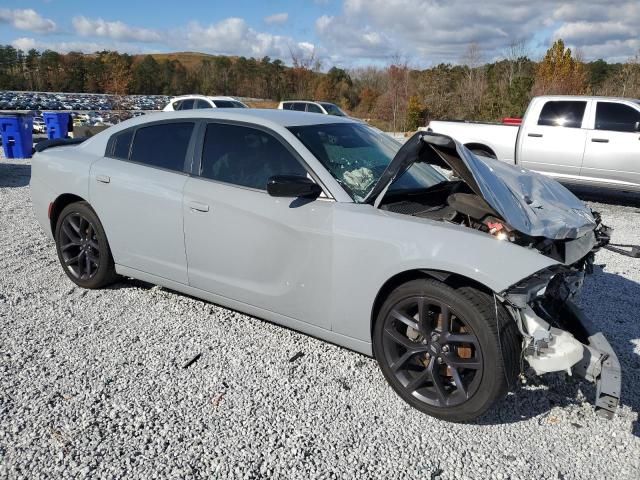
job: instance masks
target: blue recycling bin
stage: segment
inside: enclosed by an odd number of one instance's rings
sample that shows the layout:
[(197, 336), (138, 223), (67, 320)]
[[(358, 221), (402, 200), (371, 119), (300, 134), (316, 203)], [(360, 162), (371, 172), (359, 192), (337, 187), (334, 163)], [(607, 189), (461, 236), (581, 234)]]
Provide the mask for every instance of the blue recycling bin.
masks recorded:
[(68, 134), (68, 127), (70, 114), (66, 112), (43, 112), (43, 118), (46, 128), (48, 139), (57, 139), (66, 138)]
[(29, 114), (21, 114), (17, 113), (0, 117), (0, 133), (2, 136), (2, 144), (5, 158), (31, 158), (33, 146), (33, 137), (32, 133), (33, 117)]

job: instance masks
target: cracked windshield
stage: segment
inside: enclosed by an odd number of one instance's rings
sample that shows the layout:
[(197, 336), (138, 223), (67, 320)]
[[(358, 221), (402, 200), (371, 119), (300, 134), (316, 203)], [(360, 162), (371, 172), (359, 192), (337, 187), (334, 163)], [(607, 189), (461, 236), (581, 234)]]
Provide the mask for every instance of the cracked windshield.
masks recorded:
[[(389, 165), (402, 145), (385, 134), (364, 125), (357, 125), (346, 123), (292, 127), (288, 128), (316, 157), (331, 173), (356, 202), (362, 202)], [(428, 188), (447, 179), (427, 164), (414, 164), (402, 175), (397, 179), (389, 190), (394, 191), (402, 190), (413, 191)]]

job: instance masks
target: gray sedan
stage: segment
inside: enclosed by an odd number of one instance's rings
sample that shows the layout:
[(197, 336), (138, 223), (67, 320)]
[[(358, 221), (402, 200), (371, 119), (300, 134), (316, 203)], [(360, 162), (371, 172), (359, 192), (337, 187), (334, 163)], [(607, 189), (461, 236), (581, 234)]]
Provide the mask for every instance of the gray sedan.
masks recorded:
[(477, 157), (449, 137), (421, 131), (402, 145), (371, 127), (349, 119), (288, 111), (239, 109), (171, 112), (128, 120), (76, 145), (56, 141), (41, 145), (33, 160), (31, 188), (36, 219), (55, 242), (62, 267), (72, 281), (84, 288), (101, 288), (122, 276), (140, 279), (232, 308), (375, 357), (391, 387), (412, 406), (437, 418), (465, 422), (481, 415), (514, 387), (525, 360), (537, 374), (567, 370), (599, 384), (595, 407), (606, 413), (615, 412), (620, 394), (619, 363), (606, 340), (572, 303), (598, 249), (608, 244), (610, 232), (585, 205), (554, 180), (486, 158)]

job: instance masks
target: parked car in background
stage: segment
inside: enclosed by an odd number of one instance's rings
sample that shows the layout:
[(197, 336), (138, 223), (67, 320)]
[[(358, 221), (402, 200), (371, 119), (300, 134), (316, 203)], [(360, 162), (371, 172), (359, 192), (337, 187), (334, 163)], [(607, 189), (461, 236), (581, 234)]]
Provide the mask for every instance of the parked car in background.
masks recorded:
[[(45, 232), (55, 241), (62, 268), (71, 280), (83, 288), (102, 288), (123, 274), (198, 297), (322, 338), (376, 358), (387, 381), (404, 400), (421, 411), (449, 421), (468, 421), (481, 415), (514, 387), (524, 359), (538, 372), (571, 371), (598, 384), (596, 406), (609, 414), (616, 410), (620, 393), (620, 365), (607, 341), (571, 302), (593, 265), (595, 251), (608, 244), (610, 232), (594, 212), (553, 179), (475, 155), (450, 137), (420, 131), (402, 145), (376, 129), (351, 119), (289, 111), (217, 108), (130, 119), (72, 147), (59, 141), (39, 146), (32, 162), (31, 191), (35, 215)], [(435, 167), (453, 168), (457, 178), (448, 181)]]
[(248, 106), (242, 102), (232, 97), (224, 96), (185, 95), (183, 96), (173, 98), (165, 107), (162, 111), (174, 111), (198, 109), (217, 108), (248, 108)]
[(572, 184), (604, 187), (617, 190), (640, 191), (640, 99), (579, 96), (543, 96), (533, 98), (519, 126), (470, 122), (432, 121), (427, 125), (427, 130), (451, 136), (475, 153), (518, 165), (553, 177), (562, 182)]
[(34, 117), (33, 121), (33, 125), (32, 129), (33, 133), (46, 133), (46, 125), (42, 117)]
[(290, 110), (331, 115), (343, 117), (348, 117), (348, 115), (337, 106), (335, 104), (328, 102), (305, 101), (299, 100), (293, 101), (281, 101), (278, 106), (278, 109), (285, 110)]

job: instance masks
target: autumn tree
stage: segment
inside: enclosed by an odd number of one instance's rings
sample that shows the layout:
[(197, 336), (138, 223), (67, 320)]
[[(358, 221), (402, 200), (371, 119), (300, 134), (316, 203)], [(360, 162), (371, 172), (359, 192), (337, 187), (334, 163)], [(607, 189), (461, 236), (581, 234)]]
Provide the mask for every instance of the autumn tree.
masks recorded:
[(571, 49), (566, 48), (563, 41), (560, 39), (554, 42), (537, 68), (535, 76), (535, 82), (533, 88), (533, 95), (558, 94), (583, 94), (586, 89), (586, 72), (583, 63), (577, 59), (572, 54)]
[(103, 78), (103, 86), (104, 92), (114, 96), (114, 108), (120, 111), (122, 102), (122, 97), (128, 93), (131, 80), (131, 57), (125, 54), (122, 55), (117, 52), (103, 52), (101, 59), (105, 67), (106, 74)]

